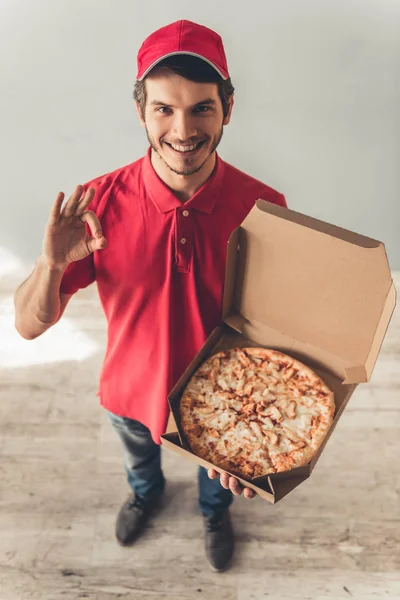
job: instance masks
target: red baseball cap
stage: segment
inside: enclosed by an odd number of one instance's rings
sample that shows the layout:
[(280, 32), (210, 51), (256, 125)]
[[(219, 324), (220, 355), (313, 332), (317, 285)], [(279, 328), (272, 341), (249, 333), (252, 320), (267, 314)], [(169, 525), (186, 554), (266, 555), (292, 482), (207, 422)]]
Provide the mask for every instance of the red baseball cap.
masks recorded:
[(175, 55), (183, 54), (195, 56), (205, 61), (213, 67), (224, 80), (230, 78), (222, 39), (216, 32), (206, 27), (187, 20), (179, 20), (157, 30), (148, 36), (142, 44), (137, 55), (137, 63), (138, 67), (137, 80), (142, 81), (152, 68), (165, 58)]

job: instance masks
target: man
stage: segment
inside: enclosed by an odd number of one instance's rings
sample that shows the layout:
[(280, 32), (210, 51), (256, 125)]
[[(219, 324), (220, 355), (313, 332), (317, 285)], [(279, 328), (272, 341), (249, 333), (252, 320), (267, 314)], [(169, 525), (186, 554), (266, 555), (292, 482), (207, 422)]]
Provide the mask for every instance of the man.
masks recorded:
[[(286, 206), (283, 195), (219, 159), (216, 150), (231, 116), (234, 99), (222, 39), (213, 30), (183, 19), (159, 29), (144, 41), (138, 53), (138, 70), (134, 96), (139, 117), (150, 144), (146, 156), (128, 165), (78, 186), (62, 208), (64, 193), (58, 193), (45, 231), (42, 252), (31, 275), (15, 293), (16, 328), (25, 339), (34, 339), (60, 320), (71, 295), (95, 281), (108, 324), (108, 344), (100, 379), (99, 396), (124, 446), (127, 479), (133, 493), (123, 505), (117, 518), (116, 537), (122, 545), (135, 541), (162, 497), (165, 485), (160, 456), (160, 436), (165, 430), (169, 412), (167, 395), (183, 371), (221, 320), (222, 300), (227, 244), (230, 233), (242, 222), (258, 198)], [(252, 498), (256, 494), (249, 488), (243, 489), (236, 478), (199, 468), (199, 507), (204, 516), (206, 553), (212, 567), (219, 571), (226, 569), (233, 554), (233, 533), (228, 508), (232, 501), (232, 494)]]

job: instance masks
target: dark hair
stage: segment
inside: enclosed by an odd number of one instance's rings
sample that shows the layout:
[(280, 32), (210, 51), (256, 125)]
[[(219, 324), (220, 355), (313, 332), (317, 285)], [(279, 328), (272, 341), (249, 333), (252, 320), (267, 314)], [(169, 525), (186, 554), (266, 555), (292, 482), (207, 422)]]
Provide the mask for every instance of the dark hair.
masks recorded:
[[(191, 81), (205, 83), (217, 83), (218, 87), (218, 93), (222, 103), (224, 119), (227, 116), (229, 107), (228, 102), (233, 94), (235, 88), (233, 86), (230, 78), (223, 80), (216, 70), (203, 60), (197, 57), (190, 55), (175, 55), (162, 60), (155, 68), (161, 68), (165, 70), (179, 75)], [(147, 98), (145, 82), (145, 78), (141, 81), (136, 81), (133, 94), (133, 98), (139, 105), (142, 116), (144, 119), (145, 111), (145, 107)]]

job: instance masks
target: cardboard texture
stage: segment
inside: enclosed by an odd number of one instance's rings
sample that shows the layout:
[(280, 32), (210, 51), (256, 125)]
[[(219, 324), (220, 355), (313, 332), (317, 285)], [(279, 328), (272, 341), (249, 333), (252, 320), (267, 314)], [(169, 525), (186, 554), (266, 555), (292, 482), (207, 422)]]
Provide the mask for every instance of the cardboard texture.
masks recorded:
[(228, 247), (223, 304), (223, 323), (215, 329), (174, 387), (168, 398), (171, 410), (167, 431), (162, 437), (162, 444), (173, 451), (207, 468), (221, 469), (196, 456), (189, 447), (180, 426), (179, 404), (182, 393), (190, 378), (206, 358), (221, 350), (233, 347), (260, 346), (279, 350), (299, 360), (314, 370), (334, 392), (336, 409), (332, 426), (312, 461), (306, 466), (249, 480), (238, 478), (242, 484), (255, 490), (259, 496), (272, 503), (277, 502), (309, 477), (358, 383), (369, 381), (397, 300), (384, 245), (380, 242), (259, 199), (240, 227), (231, 234)]

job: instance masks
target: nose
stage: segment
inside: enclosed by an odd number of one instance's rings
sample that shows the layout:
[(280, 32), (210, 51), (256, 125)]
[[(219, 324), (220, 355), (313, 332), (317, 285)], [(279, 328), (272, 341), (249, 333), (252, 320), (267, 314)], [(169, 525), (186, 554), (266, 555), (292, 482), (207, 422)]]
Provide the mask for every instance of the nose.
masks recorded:
[(197, 129), (195, 125), (191, 116), (186, 114), (182, 111), (183, 112), (175, 112), (174, 119), (172, 125), (172, 133), (174, 137), (174, 143), (186, 143), (197, 136)]

